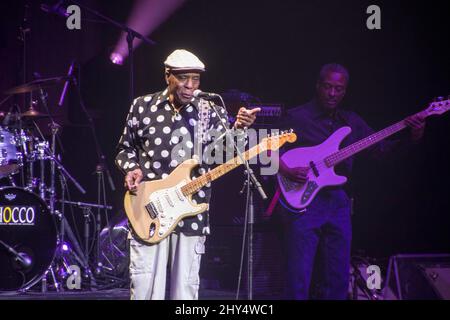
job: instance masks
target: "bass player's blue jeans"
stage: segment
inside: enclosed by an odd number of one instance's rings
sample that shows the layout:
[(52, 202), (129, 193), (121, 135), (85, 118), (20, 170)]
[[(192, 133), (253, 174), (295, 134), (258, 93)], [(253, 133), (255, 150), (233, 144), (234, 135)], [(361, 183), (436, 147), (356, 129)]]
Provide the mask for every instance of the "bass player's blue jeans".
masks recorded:
[(351, 203), (346, 193), (341, 189), (333, 189), (331, 190), (321, 190), (304, 213), (294, 213), (281, 206), (285, 235), (287, 261), (286, 286), (286, 299), (302, 300), (310, 298), (311, 279), (313, 274), (318, 275), (318, 284), (315, 299), (340, 300), (347, 299), (349, 284), (351, 237), (351, 220), (350, 215)]

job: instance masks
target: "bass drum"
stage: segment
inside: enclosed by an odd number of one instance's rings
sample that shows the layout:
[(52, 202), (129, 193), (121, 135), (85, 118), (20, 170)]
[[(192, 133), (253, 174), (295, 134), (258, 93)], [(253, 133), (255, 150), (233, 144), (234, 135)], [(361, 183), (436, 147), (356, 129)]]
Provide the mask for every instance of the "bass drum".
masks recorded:
[[(53, 261), (57, 246), (57, 231), (55, 218), (51, 214), (45, 202), (37, 195), (21, 188), (13, 187), (2, 187), (0, 193), (0, 289), (5, 291), (12, 290), (28, 289), (42, 279), (45, 273)], [(21, 258), (17, 259), (17, 253)]]

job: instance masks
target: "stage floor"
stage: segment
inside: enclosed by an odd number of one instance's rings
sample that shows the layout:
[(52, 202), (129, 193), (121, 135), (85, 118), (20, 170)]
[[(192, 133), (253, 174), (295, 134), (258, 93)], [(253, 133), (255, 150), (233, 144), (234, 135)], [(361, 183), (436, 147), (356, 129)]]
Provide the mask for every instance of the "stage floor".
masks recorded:
[[(130, 294), (128, 289), (111, 289), (109, 290), (85, 291), (45, 292), (47, 293), (35, 292), (19, 293), (17, 292), (7, 291), (0, 292), (0, 300), (129, 300)], [(204, 289), (199, 291), (199, 300), (235, 300), (236, 293), (231, 291), (209, 290)], [(264, 299), (274, 300), (274, 296), (269, 297), (255, 296), (255, 299)], [(246, 300), (247, 296), (246, 294), (241, 292), (241, 299)]]

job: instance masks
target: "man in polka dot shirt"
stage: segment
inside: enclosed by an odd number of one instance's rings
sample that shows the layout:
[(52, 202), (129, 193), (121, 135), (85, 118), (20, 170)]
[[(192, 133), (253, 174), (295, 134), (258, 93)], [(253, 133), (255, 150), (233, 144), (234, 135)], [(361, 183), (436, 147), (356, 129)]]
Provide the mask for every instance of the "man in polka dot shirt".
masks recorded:
[[(195, 55), (185, 50), (179, 49), (170, 54), (164, 63), (167, 88), (163, 91), (139, 97), (134, 100), (127, 117), (125, 127), (119, 141), (116, 164), (125, 175), (125, 188), (134, 191), (139, 183), (146, 180), (164, 179), (182, 162), (196, 155), (202, 158), (200, 167), (191, 174), (193, 179), (209, 170), (211, 162), (207, 155), (215, 154), (211, 150), (222, 151), (216, 138), (220, 137), (229, 124), (226, 110), (220, 106), (215, 106), (220, 114), (216, 114), (212, 102), (194, 98), (193, 92), (199, 88), (201, 72), (205, 72), (205, 66)], [(167, 264), (170, 260), (170, 299), (198, 299), (200, 260), (204, 252), (206, 236), (209, 232), (209, 216), (207, 211), (196, 216), (183, 219), (172, 234), (157, 244), (151, 245), (140, 242), (132, 233), (130, 237), (130, 259), (131, 299), (165, 299), (165, 294)], [(259, 109), (248, 110), (241, 107), (232, 128), (239, 142), (246, 138), (242, 129), (252, 125)], [(209, 202), (211, 193), (209, 184), (192, 196), (194, 202)]]

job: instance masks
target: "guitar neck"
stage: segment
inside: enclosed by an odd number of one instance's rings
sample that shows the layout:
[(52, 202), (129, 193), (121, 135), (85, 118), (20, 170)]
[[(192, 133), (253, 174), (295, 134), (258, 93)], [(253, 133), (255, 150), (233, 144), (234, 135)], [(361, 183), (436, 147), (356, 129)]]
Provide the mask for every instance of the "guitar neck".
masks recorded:
[[(352, 144), (330, 155), (324, 159), (327, 166), (330, 167), (334, 166), (346, 159), (362, 151), (392, 135), (402, 130), (407, 126), (404, 119), (386, 128), (371, 135)], [(424, 117), (428, 116), (423, 111), (418, 113)]]
[[(185, 196), (190, 195), (200, 190), (202, 187), (224, 175), (230, 171), (243, 164), (242, 160), (238, 157), (234, 157), (234, 158), (217, 167), (185, 185), (181, 189)], [(256, 156), (260, 153), (266, 149), (260, 147), (260, 145), (256, 145), (242, 154), (244, 159), (248, 160)]]

